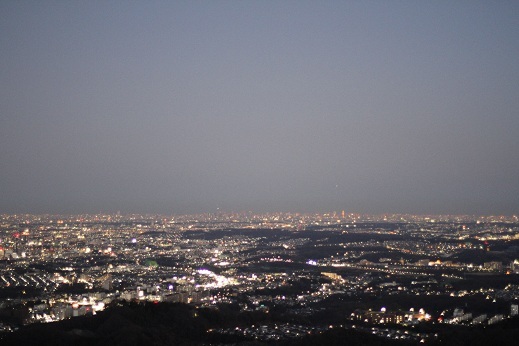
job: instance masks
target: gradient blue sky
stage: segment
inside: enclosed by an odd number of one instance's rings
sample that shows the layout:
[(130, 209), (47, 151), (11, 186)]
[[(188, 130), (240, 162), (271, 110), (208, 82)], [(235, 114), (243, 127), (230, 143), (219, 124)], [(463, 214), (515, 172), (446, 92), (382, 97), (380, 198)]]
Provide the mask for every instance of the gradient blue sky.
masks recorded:
[(314, 212), (335, 210), (368, 213), (518, 214), (519, 208), (519, 1), (70, 1), (1, 1), (0, 6), (0, 213), (154, 212), (167, 214), (224, 211), (285, 211)]

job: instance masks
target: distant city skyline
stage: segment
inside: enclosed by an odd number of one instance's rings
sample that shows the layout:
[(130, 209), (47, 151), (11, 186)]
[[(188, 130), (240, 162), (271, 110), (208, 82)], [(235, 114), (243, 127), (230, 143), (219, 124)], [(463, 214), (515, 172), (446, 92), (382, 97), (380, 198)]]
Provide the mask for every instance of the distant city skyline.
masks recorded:
[(289, 212), (316, 212), (440, 214), (513, 215), (519, 213), (519, 34), (519, 3), (475, 1), (420, 3), (414, 2), (340, 1), (317, 2), (307, 1), (73, 2), (1, 1), (0, 12), (0, 213), (72, 214), (105, 212), (175, 214), (191, 214), (220, 211)]

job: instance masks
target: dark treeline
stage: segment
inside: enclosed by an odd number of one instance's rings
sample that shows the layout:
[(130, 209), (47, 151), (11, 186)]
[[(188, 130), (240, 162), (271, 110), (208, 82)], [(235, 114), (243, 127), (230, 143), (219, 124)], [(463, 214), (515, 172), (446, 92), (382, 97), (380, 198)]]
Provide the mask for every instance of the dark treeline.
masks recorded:
[[(53, 323), (28, 325), (13, 333), (0, 334), (0, 344), (5, 345), (115, 345), (200, 345), (205, 344), (260, 345), (265, 343), (243, 337), (206, 332), (211, 328), (228, 328), (236, 326), (249, 326), (255, 323), (269, 323), (276, 322), (269, 315), (261, 312), (242, 312), (234, 305), (222, 305), (218, 309), (196, 308), (185, 304), (151, 303), (140, 304), (136, 303), (119, 303), (94, 316), (80, 317)], [(439, 338), (434, 344), (441, 345), (488, 345), (491, 341), (495, 344), (510, 344), (519, 337), (519, 319), (515, 318), (493, 327), (479, 328), (438, 328)], [(392, 341), (350, 329), (333, 329), (320, 334), (309, 335), (299, 339), (286, 340), (267, 344), (292, 346), (302, 345), (412, 345), (409, 341)]]

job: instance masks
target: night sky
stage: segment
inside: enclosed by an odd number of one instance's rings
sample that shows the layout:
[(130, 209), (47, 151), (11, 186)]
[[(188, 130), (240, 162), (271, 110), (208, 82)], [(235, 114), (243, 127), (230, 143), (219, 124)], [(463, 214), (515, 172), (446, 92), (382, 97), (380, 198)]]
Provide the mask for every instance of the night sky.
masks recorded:
[(519, 1), (39, 1), (2, 1), (0, 8), (0, 213), (69, 213), (124, 212), (177, 214), (221, 211), (292, 212), (346, 211), (363, 213), (472, 214), (510, 215), (519, 213)]

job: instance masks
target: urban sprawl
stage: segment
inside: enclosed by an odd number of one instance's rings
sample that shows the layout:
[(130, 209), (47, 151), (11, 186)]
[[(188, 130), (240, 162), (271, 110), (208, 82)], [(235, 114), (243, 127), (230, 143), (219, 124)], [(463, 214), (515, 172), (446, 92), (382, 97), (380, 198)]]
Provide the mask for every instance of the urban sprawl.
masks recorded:
[(207, 329), (207, 333), (236, 336), (262, 341), (294, 339), (336, 328), (352, 329), (384, 338), (428, 343), (439, 338), (433, 327), (422, 333), (416, 327), (421, 325), (486, 326), (501, 323), (519, 314), (519, 221), (517, 216), (502, 217), (386, 215), (370, 216), (339, 211), (321, 214), (271, 213), (217, 213), (181, 216), (139, 215), (0, 215), (0, 336), (31, 324), (51, 322), (97, 314), (118, 304), (131, 303), (183, 303), (198, 309), (222, 309), (225, 305), (253, 314), (255, 319), (235, 326)]

